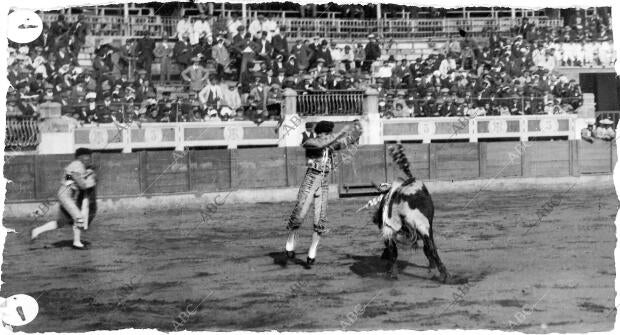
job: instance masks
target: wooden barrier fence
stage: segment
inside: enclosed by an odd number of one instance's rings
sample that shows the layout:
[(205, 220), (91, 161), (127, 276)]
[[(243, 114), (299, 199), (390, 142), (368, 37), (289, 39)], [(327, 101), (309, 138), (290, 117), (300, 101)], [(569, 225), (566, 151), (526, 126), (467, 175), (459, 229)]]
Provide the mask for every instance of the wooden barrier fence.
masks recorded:
[[(239, 188), (243, 189), (283, 187), (298, 187), (304, 175), (306, 161), (303, 148), (298, 147), (275, 148), (211, 149), (189, 149), (185, 151), (144, 151), (128, 153), (94, 153), (94, 160), (98, 175), (98, 195), (102, 197), (133, 196), (146, 196), (156, 194), (197, 193), (220, 191)], [(456, 180), (501, 178), (578, 176), (584, 174), (611, 174), (616, 158), (615, 142), (596, 142), (591, 144), (583, 141), (572, 140), (568, 141), (553, 141), (513, 142), (404, 144), (405, 151), (411, 162), (414, 174), (423, 180)], [(72, 159), (72, 155), (23, 155), (5, 159), (5, 177), (11, 181), (7, 186), (7, 202), (36, 201), (54, 198), (64, 168)], [(332, 184), (339, 182), (343, 196), (350, 186), (391, 181), (402, 173), (393, 165), (387, 151), (388, 145), (362, 146), (356, 151), (353, 160), (338, 167), (330, 179)]]

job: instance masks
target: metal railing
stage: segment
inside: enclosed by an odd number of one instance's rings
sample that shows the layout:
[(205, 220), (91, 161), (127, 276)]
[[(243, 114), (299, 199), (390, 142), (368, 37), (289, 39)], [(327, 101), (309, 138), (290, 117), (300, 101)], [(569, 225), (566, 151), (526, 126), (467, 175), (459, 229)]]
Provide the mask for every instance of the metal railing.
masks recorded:
[(322, 115), (361, 115), (363, 109), (364, 91), (331, 90), (331, 91), (308, 92), (302, 91), (297, 91), (297, 111), (300, 116)]
[(572, 112), (569, 109), (562, 106), (566, 104), (571, 105), (574, 110), (583, 103), (583, 97), (558, 97), (558, 101), (542, 98), (544, 97), (528, 97), (523, 96), (512, 98), (479, 98), (474, 97), (465, 99), (461, 98), (453, 99), (446, 97), (407, 100), (403, 99), (393, 99), (379, 98), (379, 110), (382, 116), (387, 117), (399, 117), (400, 109), (397, 109), (397, 105), (401, 103), (403, 110), (407, 110), (407, 104), (413, 105), (414, 115), (418, 117), (423, 116), (429, 117), (436, 116), (456, 116), (458, 112), (467, 115), (476, 115), (499, 116), (503, 113), (511, 115), (526, 115), (567, 114)]
[[(453, 18), (431, 19), (389, 19), (371, 20), (324, 18), (277, 18), (276, 23), (280, 26), (286, 26), (289, 38), (312, 38), (316, 36), (328, 39), (366, 39), (369, 33), (376, 33), (382, 38), (406, 39), (446, 38), (452, 35), (458, 34), (459, 28), (466, 29), (471, 37), (487, 37), (491, 29), (496, 29), (503, 34), (508, 34), (512, 28), (520, 23), (520, 18)], [(90, 26), (90, 35), (95, 36), (140, 36), (149, 31), (152, 36), (161, 37), (164, 32), (169, 36), (175, 36), (179, 17), (147, 16), (130, 16), (128, 23), (123, 16), (102, 16), (86, 15), (85, 20)], [(529, 17), (539, 27), (563, 27), (563, 19), (549, 19), (545, 17)], [(57, 19), (58, 13), (44, 13), (40, 15), (43, 21), (49, 24)], [(72, 22), (77, 21), (77, 15), (65, 15), (65, 21)], [(248, 17), (247, 22), (243, 22), (246, 27), (250, 24), (252, 19)]]
[(38, 121), (36, 118), (28, 117), (8, 117), (7, 120), (6, 127), (5, 150), (8, 151), (24, 151), (36, 149), (36, 148), (40, 142), (40, 135), (38, 125)]

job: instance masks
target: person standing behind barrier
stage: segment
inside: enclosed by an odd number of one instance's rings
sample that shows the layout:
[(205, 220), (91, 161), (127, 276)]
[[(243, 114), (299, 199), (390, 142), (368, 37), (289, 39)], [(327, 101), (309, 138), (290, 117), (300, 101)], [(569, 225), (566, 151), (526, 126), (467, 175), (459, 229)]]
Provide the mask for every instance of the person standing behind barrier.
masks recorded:
[(167, 33), (164, 32), (161, 43), (157, 45), (154, 51), (154, 55), (160, 60), (160, 81), (165, 82), (170, 81), (170, 71), (171, 73), (170, 64), (171, 66), (170, 58), (172, 57), (173, 45), (169, 42)]
[(147, 74), (147, 78), (151, 79), (151, 70), (154, 56), (155, 42), (149, 35), (150, 31), (147, 29), (143, 38), (137, 41), (136, 53), (138, 57), (138, 62), (141, 68), (145, 70)]
[(381, 49), (376, 40), (374, 34), (368, 35), (369, 41), (365, 47), (365, 57), (364, 62), (362, 66), (362, 71), (370, 72), (371, 67), (373, 62), (380, 58), (381, 54)]
[(207, 80), (209, 74), (207, 70), (199, 64), (201, 60), (197, 57), (190, 59), (194, 64), (182, 71), (181, 76), (186, 82), (189, 82), (190, 90), (196, 93), (201, 91), (203, 89), (205, 81)]

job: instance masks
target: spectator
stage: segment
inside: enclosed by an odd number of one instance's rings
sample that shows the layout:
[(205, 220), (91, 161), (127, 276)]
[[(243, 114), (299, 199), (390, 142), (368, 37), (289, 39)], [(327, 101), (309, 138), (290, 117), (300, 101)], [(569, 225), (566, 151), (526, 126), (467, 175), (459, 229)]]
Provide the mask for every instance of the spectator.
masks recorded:
[(316, 63), (318, 64), (318, 59), (322, 59), (325, 65), (329, 66), (333, 65), (333, 60), (331, 54), (331, 52), (328, 47), (328, 42), (325, 40), (323, 40), (320, 45), (315, 54)]
[(222, 98), (222, 92), (218, 79), (212, 75), (208, 77), (207, 84), (198, 94), (199, 99), (203, 107), (203, 109), (207, 111), (207, 115), (212, 118), (217, 116), (217, 112), (219, 108), (220, 101)]
[(202, 14), (197, 18), (195, 19), (192, 28), (192, 34), (190, 40), (190, 45), (195, 45), (199, 43), (202, 38), (213, 38), (211, 26), (208, 19), (206, 15)]
[(148, 29), (143, 37), (143, 38), (138, 40), (137, 44), (136, 51), (138, 58), (138, 63), (141, 68), (145, 70), (148, 78), (151, 78), (151, 70), (154, 56), (155, 45), (155, 41), (150, 38)]
[(171, 65), (170, 58), (173, 57), (173, 51), (174, 45), (170, 42), (166, 33), (164, 33), (162, 37), (162, 42), (157, 45), (154, 51), (154, 55), (160, 60), (160, 81), (165, 82), (170, 81), (171, 75)]
[[(234, 42), (234, 38), (238, 36), (243, 33), (239, 28), (244, 26), (243, 25), (243, 24), (236, 13), (231, 13), (231, 19), (228, 25), (229, 38)], [(242, 34), (240, 37), (243, 38)]]
[(222, 91), (222, 100), (221, 102), (222, 106), (226, 106), (236, 113), (236, 111), (242, 108), (242, 102), (241, 97), (237, 88), (237, 83), (230, 81), (227, 84), (227, 89)]
[(199, 64), (201, 60), (197, 57), (195, 57), (190, 60), (193, 62), (193, 65), (185, 69), (181, 74), (183, 80), (190, 83), (190, 90), (196, 93), (202, 91), (204, 87), (204, 83), (207, 79), (209, 74), (206, 69)]
[(79, 51), (84, 44), (85, 44), (85, 40), (87, 35), (89, 31), (87, 23), (85, 22), (85, 18), (84, 14), (79, 14), (76, 22), (72, 25), (68, 31), (69, 34), (75, 36), (76, 45), (75, 50)]
[(262, 25), (262, 30), (267, 32), (267, 40), (272, 43), (272, 38), (274, 34), (278, 31), (278, 26), (276, 21), (277, 17), (275, 14), (269, 14), (265, 20)]
[(270, 62), (271, 58), (270, 57), (273, 51), (271, 44), (267, 39), (268, 34), (265, 30), (261, 32), (259, 41), (256, 43), (254, 52), (256, 53), (258, 59), (259, 59), (265, 62)]
[(173, 54), (175, 61), (183, 67), (187, 67), (192, 61), (192, 50), (189, 43), (189, 34), (190, 33), (186, 32), (182, 34), (182, 38), (179, 42), (175, 43), (173, 50)]
[(375, 61), (381, 56), (381, 50), (379, 46), (376, 41), (374, 33), (368, 36), (369, 42), (364, 49), (365, 53), (365, 57), (363, 65), (361, 70), (369, 72), (372, 64)]
[(212, 56), (215, 61), (216, 65), (216, 70), (218, 77), (222, 78), (221, 77), (226, 69), (227, 69), (230, 63), (230, 58), (228, 50), (224, 44), (224, 39), (220, 35), (217, 40), (217, 44), (213, 47), (212, 52)]
[(60, 37), (60, 36), (65, 34), (69, 29), (69, 25), (66, 23), (65, 18), (63, 14), (59, 14), (56, 21), (52, 22), (51, 26), (50, 27), (50, 34), (52, 39), (54, 39)]
[(265, 28), (263, 26), (265, 19), (263, 15), (259, 14), (256, 19), (252, 21), (248, 29), (248, 31), (251, 35), (253, 39), (260, 39), (264, 30), (267, 34), (267, 32)]
[(289, 53), (289, 49), (286, 34), (286, 27), (280, 27), (280, 29), (276, 30), (274, 34), (272, 35), (271, 39), (271, 43), (273, 50), (274, 55), (280, 55), (283, 57), (287, 57)]
[[(302, 42), (302, 40), (297, 40), (295, 45), (291, 51), (291, 55), (294, 56), (295, 61), (299, 70), (304, 71), (308, 69), (310, 65), (310, 62), (313, 56), (313, 53), (308, 45)], [(289, 56), (289, 62), (292, 60)]]
[(177, 24), (176, 31), (177, 38), (181, 41), (185, 41), (189, 42), (189, 36), (193, 36), (193, 25), (190, 20), (190, 19), (185, 17), (181, 17)]
[(360, 43), (358, 43), (356, 48), (354, 51), (353, 60), (354, 58), (355, 68), (361, 69), (362, 65), (366, 58), (366, 52), (364, 46)]

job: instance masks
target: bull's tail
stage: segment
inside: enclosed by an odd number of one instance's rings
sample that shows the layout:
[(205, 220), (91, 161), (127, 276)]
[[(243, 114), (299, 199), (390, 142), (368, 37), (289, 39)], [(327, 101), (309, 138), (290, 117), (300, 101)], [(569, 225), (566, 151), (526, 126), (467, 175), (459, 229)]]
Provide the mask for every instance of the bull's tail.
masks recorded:
[(393, 160), (397, 165), (405, 174), (407, 177), (407, 179), (411, 179), (416, 180), (412, 173), (410, 169), (410, 164), (405, 154), (402, 144), (398, 143), (396, 145), (389, 147), (388, 150)]

